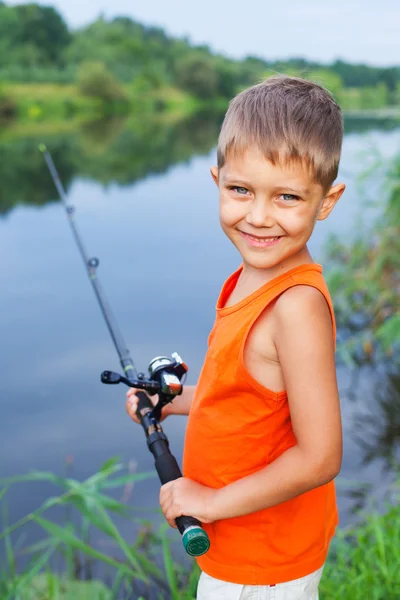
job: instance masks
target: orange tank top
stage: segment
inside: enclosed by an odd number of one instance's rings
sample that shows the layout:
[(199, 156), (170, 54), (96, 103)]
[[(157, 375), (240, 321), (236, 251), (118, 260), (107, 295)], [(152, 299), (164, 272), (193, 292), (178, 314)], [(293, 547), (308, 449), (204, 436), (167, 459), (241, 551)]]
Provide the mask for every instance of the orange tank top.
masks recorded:
[[(333, 307), (320, 264), (304, 264), (281, 275), (261, 287), (234, 306), (224, 307), (240, 275), (241, 268), (227, 279), (218, 298), (216, 321), (209, 337), (207, 353), (189, 415), (184, 448), (183, 475), (211, 488), (220, 488), (263, 468), (296, 443), (291, 423), (287, 393), (267, 390), (251, 376), (244, 365), (243, 352), (247, 337), (252, 326), (268, 305), (286, 290), (296, 285), (308, 285), (317, 288), (325, 297), (331, 311), (334, 339), (336, 335)], [(320, 568), (326, 560), (330, 540), (334, 534), (338, 519), (334, 484), (333, 481), (283, 503), (245, 516), (220, 520), (204, 526), (210, 538), (211, 546), (208, 552), (197, 559), (201, 569), (211, 576), (234, 583), (249, 585), (273, 585), (302, 577)]]

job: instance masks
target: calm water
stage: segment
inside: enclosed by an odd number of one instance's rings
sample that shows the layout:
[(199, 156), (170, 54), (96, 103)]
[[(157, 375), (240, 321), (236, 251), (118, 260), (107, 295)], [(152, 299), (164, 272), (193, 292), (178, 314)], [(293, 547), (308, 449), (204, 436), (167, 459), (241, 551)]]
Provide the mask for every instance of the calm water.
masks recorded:
[[(126, 387), (101, 385), (99, 377), (102, 369), (119, 369), (118, 361), (60, 204), (36, 148), (40, 138), (0, 144), (1, 170), (5, 184), (0, 196), (3, 215), (0, 220), (1, 283), (0, 310), (1, 412), (0, 429), (1, 451), (1, 477), (37, 469), (64, 472), (66, 456), (73, 456), (75, 477), (88, 477), (110, 456), (136, 460), (138, 472), (152, 469), (152, 457), (146, 447), (142, 430), (127, 418), (124, 407)], [(205, 128), (195, 126), (145, 135), (147, 146), (142, 150), (142, 137), (108, 127), (107, 132), (60, 138), (48, 136), (46, 141), (68, 186), (69, 200), (77, 207), (76, 220), (90, 254), (100, 257), (99, 276), (138, 368), (143, 371), (152, 357), (178, 350), (190, 367), (187, 383), (195, 383), (200, 370), (214, 316), (214, 306), (222, 282), (239, 265), (239, 257), (220, 231), (217, 214), (217, 191), (209, 175), (209, 166), (215, 162), (215, 122)], [(345, 431), (345, 453), (341, 478), (350, 482), (370, 481), (375, 489), (383, 490), (392, 477), (388, 459), (398, 438), (388, 433), (394, 421), (382, 403), (382, 386), (392, 382), (392, 397), (398, 401), (399, 381), (393, 376), (390, 382), (386, 373), (366, 369), (355, 372), (339, 365), (338, 370)], [(380, 208), (367, 208), (369, 199), (358, 189), (357, 176), (370, 162), (365, 153), (376, 146), (388, 159), (400, 149), (400, 129), (354, 124), (347, 127), (340, 177), (348, 189), (328, 221), (319, 223), (309, 246), (316, 261), (323, 262), (326, 239), (332, 231), (349, 242), (359, 226), (361, 214), (367, 222), (375, 218)], [(10, 511), (10, 521), (38, 505), (50, 491), (44, 486), (27, 486), (14, 496)], [(159, 484), (155, 479), (136, 485), (131, 501), (138, 506), (157, 506)], [(167, 420), (164, 427), (176, 456), (181, 457), (186, 418), (178, 417)], [(339, 499), (342, 523), (350, 522), (361, 492), (356, 486), (353, 497), (340, 488)]]

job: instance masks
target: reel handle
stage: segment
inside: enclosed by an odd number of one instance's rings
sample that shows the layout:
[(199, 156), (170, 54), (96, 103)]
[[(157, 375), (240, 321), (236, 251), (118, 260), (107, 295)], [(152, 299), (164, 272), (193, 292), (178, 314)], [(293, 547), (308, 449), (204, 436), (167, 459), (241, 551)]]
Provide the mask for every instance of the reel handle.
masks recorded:
[[(157, 421), (146, 416), (153, 410), (153, 405), (147, 395), (143, 392), (138, 392), (138, 408), (136, 413), (147, 435), (147, 442), (150, 450), (155, 458), (155, 466), (160, 480), (162, 484), (169, 482), (182, 477), (181, 471), (175, 458), (170, 451), (167, 439)], [(207, 534), (201, 526), (201, 522), (190, 516), (181, 516), (176, 519), (177, 527), (182, 536), (183, 545), (187, 553), (193, 556), (199, 556), (207, 552), (210, 546), (210, 542)], [(148, 434), (150, 428), (151, 433)]]

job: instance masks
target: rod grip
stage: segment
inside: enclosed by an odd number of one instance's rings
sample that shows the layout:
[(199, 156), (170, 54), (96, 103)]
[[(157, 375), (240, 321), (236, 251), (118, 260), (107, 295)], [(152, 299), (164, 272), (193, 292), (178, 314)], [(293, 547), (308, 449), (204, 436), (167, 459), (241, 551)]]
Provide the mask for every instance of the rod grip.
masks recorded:
[(141, 411), (147, 408), (152, 409), (153, 405), (150, 399), (146, 393), (142, 391), (138, 391), (136, 394), (138, 398), (138, 406), (136, 414), (140, 420), (142, 417)]
[[(208, 551), (210, 544), (208, 536), (202, 527), (200, 521), (190, 516), (182, 515), (175, 520), (178, 529), (182, 536), (182, 540), (187, 553), (193, 556), (199, 556)], [(155, 454), (155, 466), (160, 480), (162, 484), (169, 482), (182, 477), (181, 471), (175, 458), (171, 453), (168, 446), (168, 442), (164, 440), (159, 440), (153, 445), (157, 445), (157, 451)], [(138, 392), (138, 408), (136, 413), (141, 422), (144, 416), (143, 412), (146, 409), (152, 409), (153, 405), (145, 392)]]

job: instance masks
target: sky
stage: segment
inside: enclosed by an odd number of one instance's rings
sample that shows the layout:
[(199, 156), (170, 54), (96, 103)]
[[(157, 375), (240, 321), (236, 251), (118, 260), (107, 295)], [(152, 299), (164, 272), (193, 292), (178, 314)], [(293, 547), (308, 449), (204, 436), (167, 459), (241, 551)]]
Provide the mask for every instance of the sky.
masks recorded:
[[(400, 65), (400, 4), (399, 0), (309, 0), (219, 0), (202, 0), (195, 2), (188, 0), (143, 0), (136, 2), (129, 0), (39, 0), (40, 4), (55, 6), (72, 28), (83, 26), (102, 14), (106, 17), (127, 16), (144, 24), (162, 27), (170, 34), (179, 37), (187, 37), (194, 44), (208, 43), (212, 50), (236, 58), (253, 55), (268, 59), (302, 57), (327, 63), (339, 58), (354, 63), (363, 63), (380, 66)], [(5, 0), (7, 5), (24, 4), (29, 0)]]

